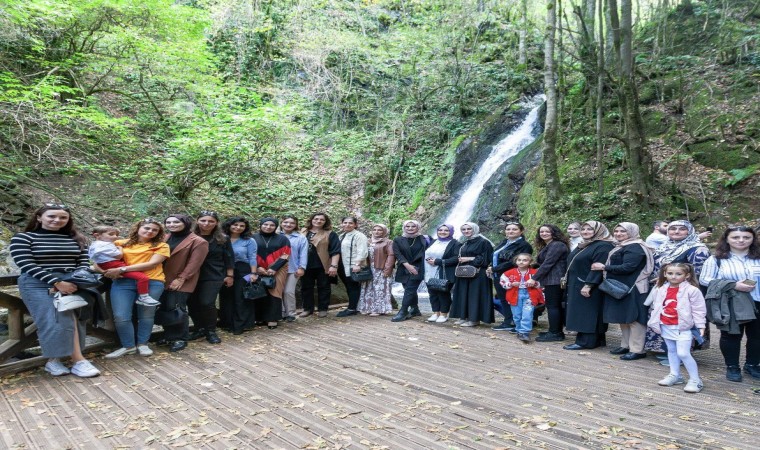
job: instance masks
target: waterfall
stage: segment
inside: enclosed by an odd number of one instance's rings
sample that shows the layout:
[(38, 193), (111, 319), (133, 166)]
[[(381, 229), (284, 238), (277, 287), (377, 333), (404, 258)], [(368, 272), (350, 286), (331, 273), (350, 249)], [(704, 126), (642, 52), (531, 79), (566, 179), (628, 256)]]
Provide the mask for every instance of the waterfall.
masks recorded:
[(450, 211), (443, 223), (454, 224), (456, 237), (460, 236), (459, 226), (470, 219), (473, 213), (479, 197), (486, 183), (503, 164), (507, 163), (509, 159), (515, 156), (524, 148), (535, 140), (535, 131), (539, 118), (539, 110), (545, 98), (542, 94), (534, 97), (524, 106), (533, 108), (519, 126), (494, 146), (490, 154), (477, 170)]
[[(527, 146), (535, 140), (540, 108), (545, 100), (545, 96), (541, 94), (534, 97), (523, 105), (527, 108), (532, 108), (521, 124), (504, 138), (495, 144), (489, 155), (477, 170), (450, 211), (443, 223), (453, 224), (455, 228), (455, 238), (460, 236), (459, 226), (470, 219), (473, 213), (479, 197), (485, 185), (495, 172)], [(422, 283), (418, 291), (419, 307), (423, 313), (430, 313), (429, 295), (425, 283)], [(395, 281), (392, 285), (392, 294), (400, 305), (404, 292), (403, 286)]]

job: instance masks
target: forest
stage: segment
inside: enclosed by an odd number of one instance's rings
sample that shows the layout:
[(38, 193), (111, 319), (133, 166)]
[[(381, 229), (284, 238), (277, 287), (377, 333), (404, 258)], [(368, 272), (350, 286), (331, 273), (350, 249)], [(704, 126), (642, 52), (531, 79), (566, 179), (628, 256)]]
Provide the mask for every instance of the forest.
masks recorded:
[(68, 203), (84, 227), (100, 224), (123, 224), (140, 217), (212, 208), (224, 215), (239, 213), (253, 218), (289, 213), (304, 216), (317, 210), (358, 216), (363, 223), (383, 222), (398, 230), (402, 219), (417, 218), (427, 224), (453, 195), (452, 183), (476, 163), (459, 155), (462, 142), (484, 134), (503, 118), (519, 112), (520, 101), (541, 91), (547, 96), (543, 136), (529, 151), (542, 152), (537, 164), (525, 169), (514, 205), (491, 218), (519, 217), (526, 225), (582, 219), (646, 221), (687, 217), (703, 226), (758, 220), (760, 56), (758, 49), (760, 6), (759, 0), (359, 0), (0, 0), (0, 203), (5, 237), (42, 201)]

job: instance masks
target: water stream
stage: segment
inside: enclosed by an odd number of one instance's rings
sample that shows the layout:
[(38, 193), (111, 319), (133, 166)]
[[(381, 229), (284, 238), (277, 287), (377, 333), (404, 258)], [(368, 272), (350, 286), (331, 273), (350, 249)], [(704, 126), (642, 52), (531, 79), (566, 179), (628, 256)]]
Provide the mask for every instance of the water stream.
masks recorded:
[[(520, 125), (493, 146), (493, 149), (474, 174), (451, 209), (443, 223), (453, 224), (455, 228), (455, 237), (462, 236), (459, 227), (471, 218), (484, 187), (491, 177), (505, 164), (536, 139), (538, 132), (539, 111), (545, 99), (544, 94), (539, 94), (524, 104), (525, 108), (532, 108)], [(420, 308), (423, 312), (430, 312), (430, 306), (426, 286), (422, 283), (418, 292)], [(392, 294), (399, 302), (403, 296), (403, 286), (399, 283), (393, 283)]]
[(531, 99), (525, 106), (533, 108), (520, 125), (494, 146), (491, 152), (475, 173), (450, 211), (444, 222), (455, 226), (455, 237), (460, 237), (459, 226), (471, 218), (481, 193), (485, 185), (498, 169), (536, 139), (539, 110), (545, 99), (544, 95), (540, 94)]

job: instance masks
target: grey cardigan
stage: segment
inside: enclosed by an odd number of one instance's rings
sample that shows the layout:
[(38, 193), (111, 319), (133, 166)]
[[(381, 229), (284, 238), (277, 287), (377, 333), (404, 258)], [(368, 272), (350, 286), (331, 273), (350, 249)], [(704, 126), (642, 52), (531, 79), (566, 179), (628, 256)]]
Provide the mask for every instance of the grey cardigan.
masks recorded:
[(705, 300), (707, 305), (707, 317), (710, 322), (714, 323), (719, 330), (726, 331), (730, 334), (740, 334), (740, 329), (739, 325), (749, 321), (756, 320), (757, 316), (755, 303), (750, 294), (734, 290), (736, 281), (719, 279), (715, 279), (710, 282)]

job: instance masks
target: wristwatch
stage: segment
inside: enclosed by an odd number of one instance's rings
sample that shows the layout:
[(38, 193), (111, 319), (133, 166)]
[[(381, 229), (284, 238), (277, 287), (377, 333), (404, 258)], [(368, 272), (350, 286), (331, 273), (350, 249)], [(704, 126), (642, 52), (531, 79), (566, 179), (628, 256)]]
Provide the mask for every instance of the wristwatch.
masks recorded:
[(123, 273), (127, 272), (126, 267), (122, 267), (118, 269), (120, 274), (125, 274)]

